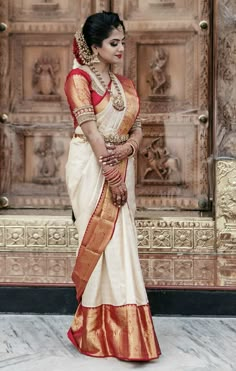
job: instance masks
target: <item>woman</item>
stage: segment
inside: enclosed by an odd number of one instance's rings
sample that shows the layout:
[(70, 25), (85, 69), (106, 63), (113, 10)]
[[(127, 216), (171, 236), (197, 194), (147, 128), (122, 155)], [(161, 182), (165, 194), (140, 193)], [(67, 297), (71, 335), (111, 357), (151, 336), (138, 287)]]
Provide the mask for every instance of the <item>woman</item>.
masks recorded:
[(76, 287), (78, 306), (68, 337), (81, 352), (90, 356), (101, 357), (113, 356), (125, 360), (150, 360), (159, 357), (160, 351), (154, 330), (138, 257), (136, 233), (134, 221), (135, 206), (134, 183), (134, 156), (142, 138), (141, 124), (138, 118), (139, 102), (134, 86), (129, 79), (113, 74), (110, 70), (110, 66), (121, 61), (123, 56), (125, 32), (123, 23), (115, 13), (103, 12), (88, 17), (80, 33), (75, 34), (73, 51), (75, 56), (74, 68), (68, 75), (65, 86), (65, 91), (74, 121), (75, 131), (70, 147), (68, 162), (66, 166), (66, 179), (79, 236), (79, 249), (72, 277)]

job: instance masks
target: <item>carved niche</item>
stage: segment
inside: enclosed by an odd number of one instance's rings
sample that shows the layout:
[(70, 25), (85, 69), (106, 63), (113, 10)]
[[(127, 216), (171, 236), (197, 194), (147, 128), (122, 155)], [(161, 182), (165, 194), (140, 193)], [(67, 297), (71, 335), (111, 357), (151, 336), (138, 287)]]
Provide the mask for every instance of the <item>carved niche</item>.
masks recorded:
[(10, 19), (14, 21), (19, 20), (23, 20), (27, 22), (38, 19), (59, 19), (61, 18), (69, 20), (74, 20), (80, 14), (79, 9), (80, 2), (68, 0), (16, 0), (9, 0), (9, 11)]
[(43, 35), (14, 35), (12, 43), (13, 53), (13, 71), (14, 89), (11, 93), (12, 97), (12, 110), (15, 112), (23, 112), (32, 113), (30, 112), (59, 113), (68, 112), (64, 90), (64, 84), (65, 78), (72, 65), (71, 40), (66, 35), (61, 35), (59, 40), (52, 35), (48, 35), (45, 41)]
[(62, 141), (54, 141), (52, 137), (48, 136), (50, 137), (45, 137), (40, 139), (40, 141), (36, 141), (36, 137), (35, 140), (34, 153), (38, 158), (38, 165), (36, 170), (36, 174), (32, 179), (34, 183), (45, 184), (56, 184), (62, 182), (62, 180), (58, 174), (60, 167), (60, 157), (65, 153), (64, 145)]
[(58, 57), (53, 57), (48, 55), (44, 55), (34, 62), (33, 68), (33, 72), (32, 83), (34, 90), (35, 94), (32, 99), (39, 100), (52, 100), (50, 99), (56, 100), (60, 99), (60, 95), (56, 92), (59, 86), (59, 82), (58, 73), (60, 69), (60, 62)]
[(150, 86), (151, 91), (152, 95), (149, 95), (148, 98), (152, 100), (152, 99), (156, 100), (167, 97), (166, 93), (168, 89), (170, 86), (170, 77), (166, 72), (166, 66), (168, 62), (168, 58), (169, 56), (168, 51), (167, 51), (163, 48), (157, 48), (154, 52), (154, 54), (150, 64), (150, 70), (147, 76), (147, 81)]
[[(198, 5), (196, 0), (151, 0), (143, 1), (133, 0), (124, 1), (124, 15), (125, 19), (146, 19), (171, 18), (169, 17), (176, 19), (176, 16), (183, 14), (186, 16), (191, 17), (194, 11), (194, 15), (197, 15), (198, 11)], [(119, 10), (120, 4), (115, 5), (115, 11)]]
[[(208, 147), (207, 143), (208, 133), (207, 128), (203, 125), (199, 125), (198, 118), (190, 115), (181, 116), (149, 115), (143, 115), (143, 132), (144, 136), (138, 156), (136, 165), (137, 177), (136, 187), (137, 203), (138, 207), (158, 207), (169, 208), (173, 207), (177, 208), (194, 209), (199, 207), (199, 201), (207, 200), (208, 189), (207, 166)], [(202, 153), (199, 161), (198, 157), (198, 153)]]
[(11, 187), (8, 191), (10, 200), (12, 206), (23, 207), (43, 207), (47, 208), (54, 207), (60, 208), (61, 207), (70, 206), (68, 195), (65, 183), (65, 166), (67, 159), (70, 137), (70, 132), (68, 126), (57, 125), (50, 128), (40, 125), (28, 125), (28, 128), (22, 126), (15, 129), (15, 132), (12, 133), (11, 142), (16, 144), (12, 147), (11, 164)]
[[(197, 89), (197, 78), (199, 71), (199, 67), (195, 62), (198, 44), (193, 32), (175, 32), (174, 34), (167, 32), (156, 33), (154, 32), (142, 33), (129, 33), (127, 37), (128, 60), (126, 64), (127, 73), (136, 84), (141, 101), (141, 111), (147, 113), (152, 113), (184, 111), (198, 107), (199, 103), (199, 93)], [(177, 65), (176, 60), (179, 61)]]

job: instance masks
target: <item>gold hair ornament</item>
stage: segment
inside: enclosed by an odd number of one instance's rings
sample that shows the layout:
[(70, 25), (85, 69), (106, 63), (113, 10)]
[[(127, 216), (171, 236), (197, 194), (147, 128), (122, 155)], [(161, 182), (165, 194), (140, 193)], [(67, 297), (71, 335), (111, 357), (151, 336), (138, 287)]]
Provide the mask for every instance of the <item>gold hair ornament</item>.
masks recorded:
[(84, 36), (82, 32), (77, 31), (75, 34), (75, 38), (78, 46), (79, 51), (79, 55), (82, 62), (86, 65), (90, 65), (93, 63), (100, 63), (100, 60), (99, 60), (97, 55), (96, 54), (92, 54), (85, 40)]

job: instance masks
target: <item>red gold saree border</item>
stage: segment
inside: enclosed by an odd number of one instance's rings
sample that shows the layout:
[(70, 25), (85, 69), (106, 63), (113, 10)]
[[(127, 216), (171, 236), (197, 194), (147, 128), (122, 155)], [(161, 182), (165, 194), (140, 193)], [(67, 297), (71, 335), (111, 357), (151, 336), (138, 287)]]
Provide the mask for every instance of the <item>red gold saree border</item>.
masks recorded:
[[(111, 193), (107, 182), (105, 182), (98, 202), (94, 212), (90, 219), (80, 246), (79, 251), (72, 274), (72, 279), (76, 287), (76, 295), (78, 302), (79, 302), (89, 279), (100, 257), (110, 240), (113, 234), (117, 218), (118, 218), (119, 208), (113, 205), (111, 198)], [(123, 160), (118, 166), (124, 180), (127, 166), (127, 160)]]
[[(137, 95), (136, 91), (131, 80), (119, 75), (116, 75), (116, 76), (122, 85), (125, 94), (126, 100), (126, 106), (127, 106), (126, 110), (125, 115), (118, 131), (118, 134), (122, 135), (123, 134), (127, 134), (131, 128), (135, 121), (139, 110), (139, 99)], [(138, 107), (135, 110), (134, 107)]]
[(77, 309), (73, 323), (68, 333), (69, 339), (80, 352), (86, 355), (97, 357), (115, 357), (119, 359), (130, 361), (147, 361), (158, 358), (161, 353), (154, 329), (149, 306), (148, 304), (138, 306), (134, 304), (130, 304), (121, 306), (106, 305), (106, 304), (93, 308), (85, 307), (80, 304)]

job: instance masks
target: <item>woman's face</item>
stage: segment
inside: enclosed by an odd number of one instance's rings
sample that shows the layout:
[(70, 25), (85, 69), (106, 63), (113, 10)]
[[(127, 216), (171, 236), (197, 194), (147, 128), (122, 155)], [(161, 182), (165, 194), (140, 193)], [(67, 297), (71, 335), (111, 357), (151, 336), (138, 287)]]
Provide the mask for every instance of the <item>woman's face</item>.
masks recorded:
[(101, 47), (94, 47), (93, 50), (98, 53), (98, 56), (101, 61), (102, 62), (110, 64), (118, 63), (122, 61), (124, 50), (124, 40), (125, 38), (124, 33), (122, 27), (118, 27), (111, 32), (110, 36), (106, 39), (104, 39)]

